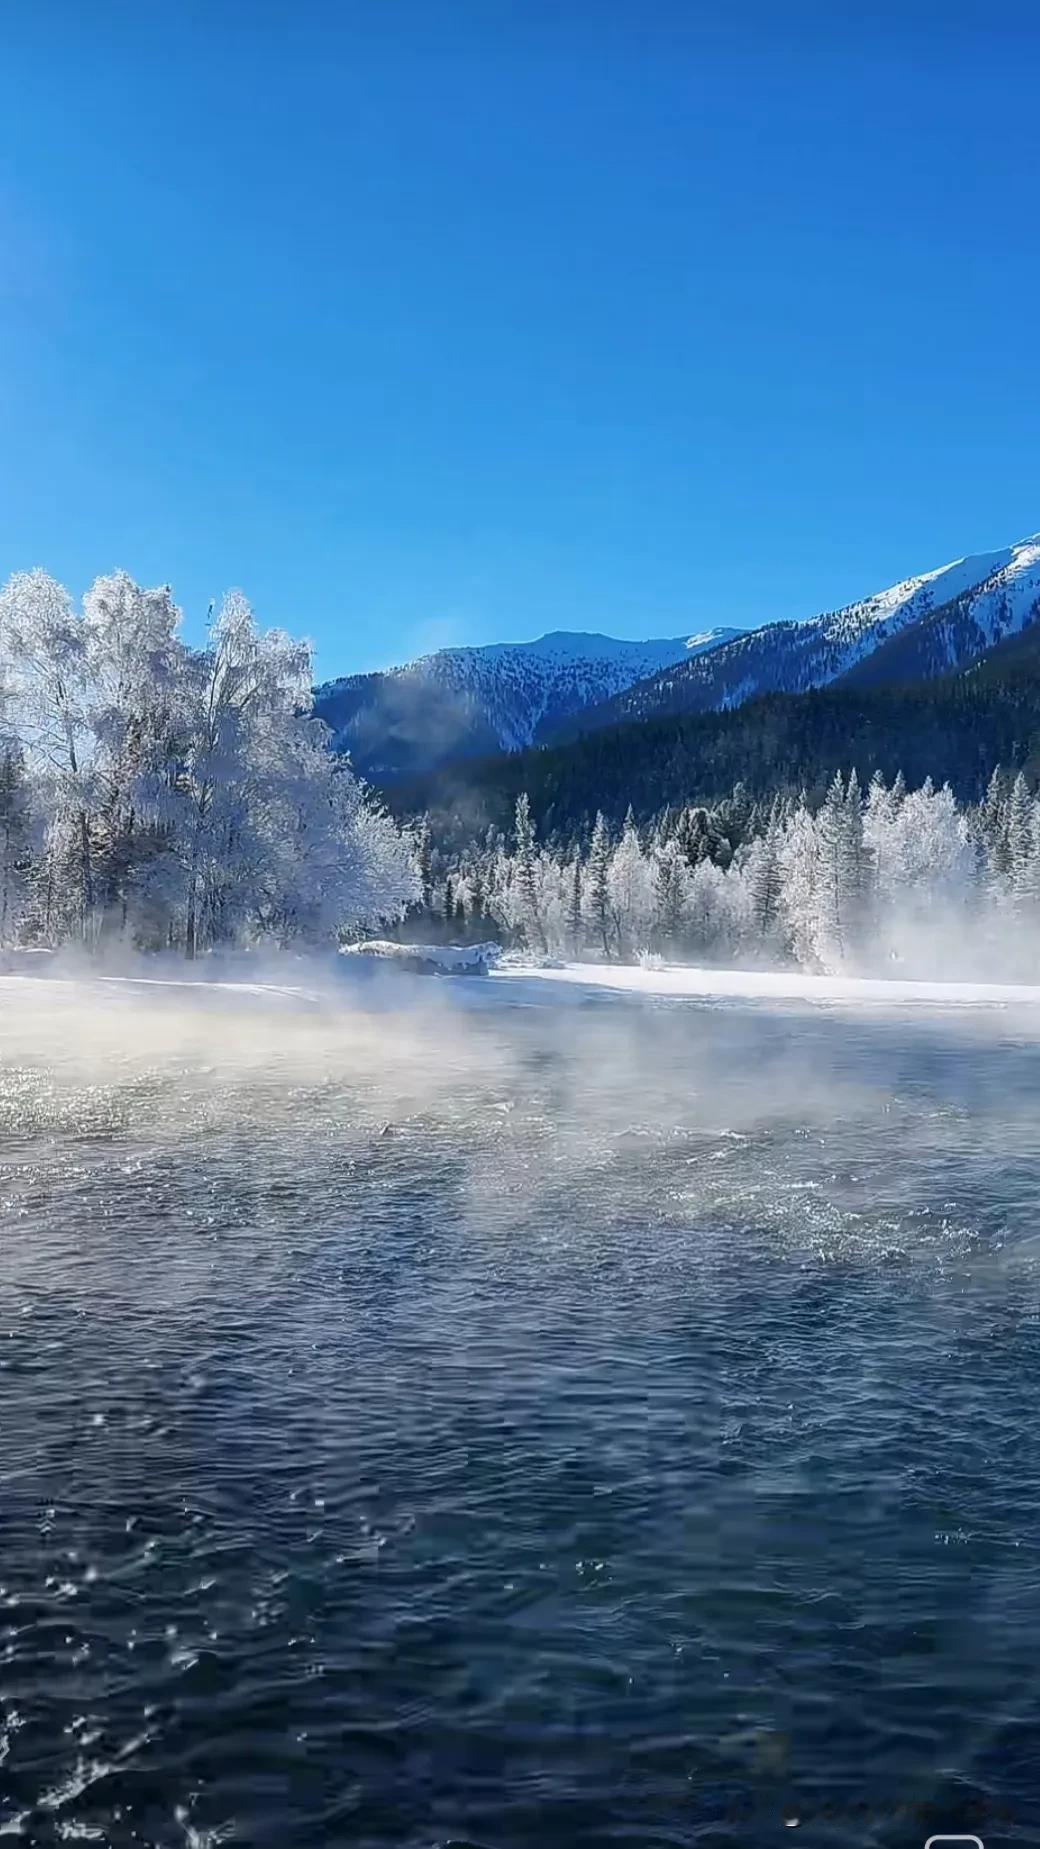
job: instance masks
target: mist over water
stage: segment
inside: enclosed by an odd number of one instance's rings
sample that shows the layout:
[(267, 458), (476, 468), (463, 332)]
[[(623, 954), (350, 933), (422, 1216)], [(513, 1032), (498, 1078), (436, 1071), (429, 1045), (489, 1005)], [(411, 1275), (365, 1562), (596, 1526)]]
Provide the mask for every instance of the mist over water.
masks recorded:
[(1036, 1226), (1040, 1036), (1005, 1012), (903, 1014), (671, 1004), (464, 983), (371, 986), (352, 1007), (320, 981), (296, 996), (268, 992), (3, 984), (0, 1203), (0, 1831), (29, 1843), (458, 1845), (901, 1844), (960, 1827), (997, 1842), (1036, 1841), (1040, 1535), (1040, 1250)]

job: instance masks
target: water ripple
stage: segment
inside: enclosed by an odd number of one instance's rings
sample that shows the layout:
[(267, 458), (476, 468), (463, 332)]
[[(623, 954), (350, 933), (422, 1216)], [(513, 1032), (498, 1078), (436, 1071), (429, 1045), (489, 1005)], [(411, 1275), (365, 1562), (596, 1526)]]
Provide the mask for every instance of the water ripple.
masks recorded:
[(1038, 1054), (964, 1026), (805, 1022), (792, 1066), (792, 1018), (695, 1010), (570, 1017), (565, 1040), (546, 1013), (480, 1018), (456, 1034), (278, 1017), (224, 1065), (196, 1022), (132, 1053), (110, 1024), (104, 1076), (62, 1034), (7, 1035), (2, 1089), (0, 1395), (3, 1548), (0, 1557), (0, 1833), (30, 1844), (461, 1846), (899, 1844), (960, 1826), (1005, 1843), (1037, 1840), (1036, 1651), (1040, 1636), (1040, 1276), (1036, 1227)]

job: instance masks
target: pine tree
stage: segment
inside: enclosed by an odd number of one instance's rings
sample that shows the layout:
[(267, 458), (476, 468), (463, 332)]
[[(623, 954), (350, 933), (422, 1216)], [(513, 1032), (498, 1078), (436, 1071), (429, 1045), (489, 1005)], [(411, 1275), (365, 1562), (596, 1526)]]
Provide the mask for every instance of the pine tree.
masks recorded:
[(469, 897), (469, 906), (468, 923), (470, 931), (477, 939), (483, 935), (485, 920), (485, 891), (483, 871), (479, 860), (474, 863), (470, 873), (468, 885)]
[(570, 872), (568, 892), (567, 927), (570, 955), (577, 960), (583, 944), (583, 871), (580, 853), (575, 853)]
[(536, 872), (536, 840), (534, 826), (531, 818), (529, 797), (524, 791), (517, 799), (515, 815), (515, 845), (516, 877), (522, 927), (528, 948), (546, 951), (548, 946), (538, 903), (538, 886)]
[(815, 930), (816, 952), (826, 967), (841, 967), (857, 949), (863, 921), (863, 904), (868, 864), (863, 841), (863, 818), (858, 779), (853, 770), (846, 785), (840, 772), (836, 773), (815, 823), (819, 852)]
[(707, 811), (702, 807), (685, 807), (679, 816), (673, 836), (692, 871), (704, 859), (710, 857), (710, 835)]
[(732, 795), (716, 808), (715, 818), (719, 831), (726, 839), (730, 850), (730, 857), (747, 840), (752, 818), (753, 806), (744, 781), (738, 781), (734, 786)]
[(788, 943), (797, 963), (809, 969), (818, 965), (816, 899), (819, 876), (820, 849), (818, 829), (803, 799), (793, 811), (784, 828), (779, 851), (782, 877), (781, 916)]
[(598, 948), (602, 949), (605, 959), (610, 961), (612, 923), (609, 884), (610, 844), (606, 821), (602, 811), (598, 811), (590, 844), (584, 892), (589, 924)]
[(416, 863), (421, 889), (421, 901), (424, 908), (430, 911), (432, 904), (433, 885), (432, 862), (432, 835), (429, 815), (425, 814), (422, 818), (416, 838)]
[(780, 830), (776, 821), (771, 819), (765, 834), (751, 843), (742, 869), (752, 931), (767, 944), (778, 927), (782, 890), (782, 878), (780, 862)]
[(674, 954), (681, 943), (687, 919), (691, 873), (684, 853), (674, 836), (659, 845), (654, 856), (654, 938), (657, 949)]
[(1006, 808), (1004, 831), (1006, 846), (1008, 883), (1013, 893), (1024, 889), (1029, 862), (1032, 856), (1034, 804), (1025, 775), (1020, 771), (1015, 779)]
[(893, 790), (889, 791), (881, 772), (877, 770), (872, 777), (865, 800), (863, 826), (864, 843), (870, 857), (871, 880), (873, 907), (875, 911), (882, 904), (891, 884), (894, 869), (892, 865), (892, 837), (898, 807)]
[(623, 954), (645, 949), (651, 925), (653, 906), (651, 875), (630, 808), (621, 838), (611, 858), (607, 876), (609, 896), (618, 944)]
[(1006, 832), (1006, 816), (1008, 799), (1010, 795), (1011, 781), (1003, 766), (997, 765), (990, 778), (985, 797), (979, 811), (979, 823), (988, 851), (992, 853), (998, 841)]
[(1029, 852), (1022, 862), (1017, 872), (1015, 886), (1015, 898), (1017, 907), (1034, 923), (1040, 915), (1040, 802), (1034, 801)]

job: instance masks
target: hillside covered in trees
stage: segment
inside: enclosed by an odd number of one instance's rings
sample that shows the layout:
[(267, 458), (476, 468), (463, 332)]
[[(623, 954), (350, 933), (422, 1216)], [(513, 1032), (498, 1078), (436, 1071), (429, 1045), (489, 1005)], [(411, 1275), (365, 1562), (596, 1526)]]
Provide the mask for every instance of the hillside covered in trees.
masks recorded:
[(591, 829), (598, 811), (618, 825), (630, 809), (642, 825), (670, 806), (719, 802), (740, 782), (755, 799), (804, 793), (814, 802), (821, 800), (836, 772), (854, 765), (865, 784), (878, 772), (890, 783), (901, 770), (910, 785), (948, 782), (962, 802), (980, 801), (997, 764), (1034, 775), (1040, 767), (1040, 626), (1033, 625), (998, 645), (971, 668), (925, 683), (875, 688), (849, 685), (804, 693), (769, 695), (730, 711), (635, 722), (589, 733), (563, 745), (458, 765), (393, 792), (393, 804), (401, 815), (428, 814), (435, 839), (455, 849), (488, 828), (508, 829), (519, 793), (527, 792), (533, 817), (543, 836)]
[(1040, 535), (1035, 534), (996, 552), (970, 556), (901, 582), (856, 603), (801, 621), (774, 622), (750, 631), (698, 658), (664, 669), (567, 724), (557, 737), (571, 737), (599, 726), (733, 709), (769, 693), (797, 693), (841, 683), (888, 685), (924, 680), (974, 663), (994, 644), (1017, 634), (1040, 616)]
[(922, 967), (949, 952), (961, 974), (991, 967), (1035, 979), (1040, 963), (1040, 806), (1034, 793), (1040, 769), (1040, 626), (1033, 625), (992, 649), (970, 669), (921, 685), (890, 688), (845, 687), (752, 701), (737, 711), (628, 725), (592, 733), (569, 744), (489, 761), (410, 794), (424, 897), (404, 928), (422, 933), (483, 937), (492, 932), (534, 954), (628, 960), (646, 954), (699, 962), (794, 963), (816, 970)]

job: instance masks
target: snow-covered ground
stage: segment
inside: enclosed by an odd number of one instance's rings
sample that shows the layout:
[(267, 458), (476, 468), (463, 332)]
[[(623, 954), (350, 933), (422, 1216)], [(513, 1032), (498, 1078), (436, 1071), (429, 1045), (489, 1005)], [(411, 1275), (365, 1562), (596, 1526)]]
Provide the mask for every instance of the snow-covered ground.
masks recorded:
[(27, 977), (50, 988), (99, 994), (133, 990), (191, 992), (200, 1000), (207, 991), (290, 1003), (403, 1007), (432, 1004), (489, 1007), (520, 1003), (559, 1006), (601, 996), (660, 998), (719, 1003), (796, 1003), (837, 1007), (1034, 1009), (1040, 1007), (1040, 986), (986, 982), (814, 976), (796, 971), (771, 972), (674, 966), (638, 967), (615, 964), (569, 963), (554, 966), (510, 960), (475, 974), (464, 958), (451, 967), (450, 954), (440, 953), (447, 980), (434, 983), (387, 958), (329, 957), (206, 958), (192, 965), (175, 958), (138, 957), (117, 970), (46, 952), (21, 952), (8, 955), (0, 966), (0, 996), (25, 989)]
[(558, 968), (525, 969), (521, 966), (505, 966), (492, 971), (494, 981), (569, 985), (655, 997), (809, 1002), (839, 1004), (1040, 1006), (1040, 986), (991, 983), (811, 976), (797, 971), (769, 972), (681, 967), (644, 968), (615, 964), (572, 963)]

